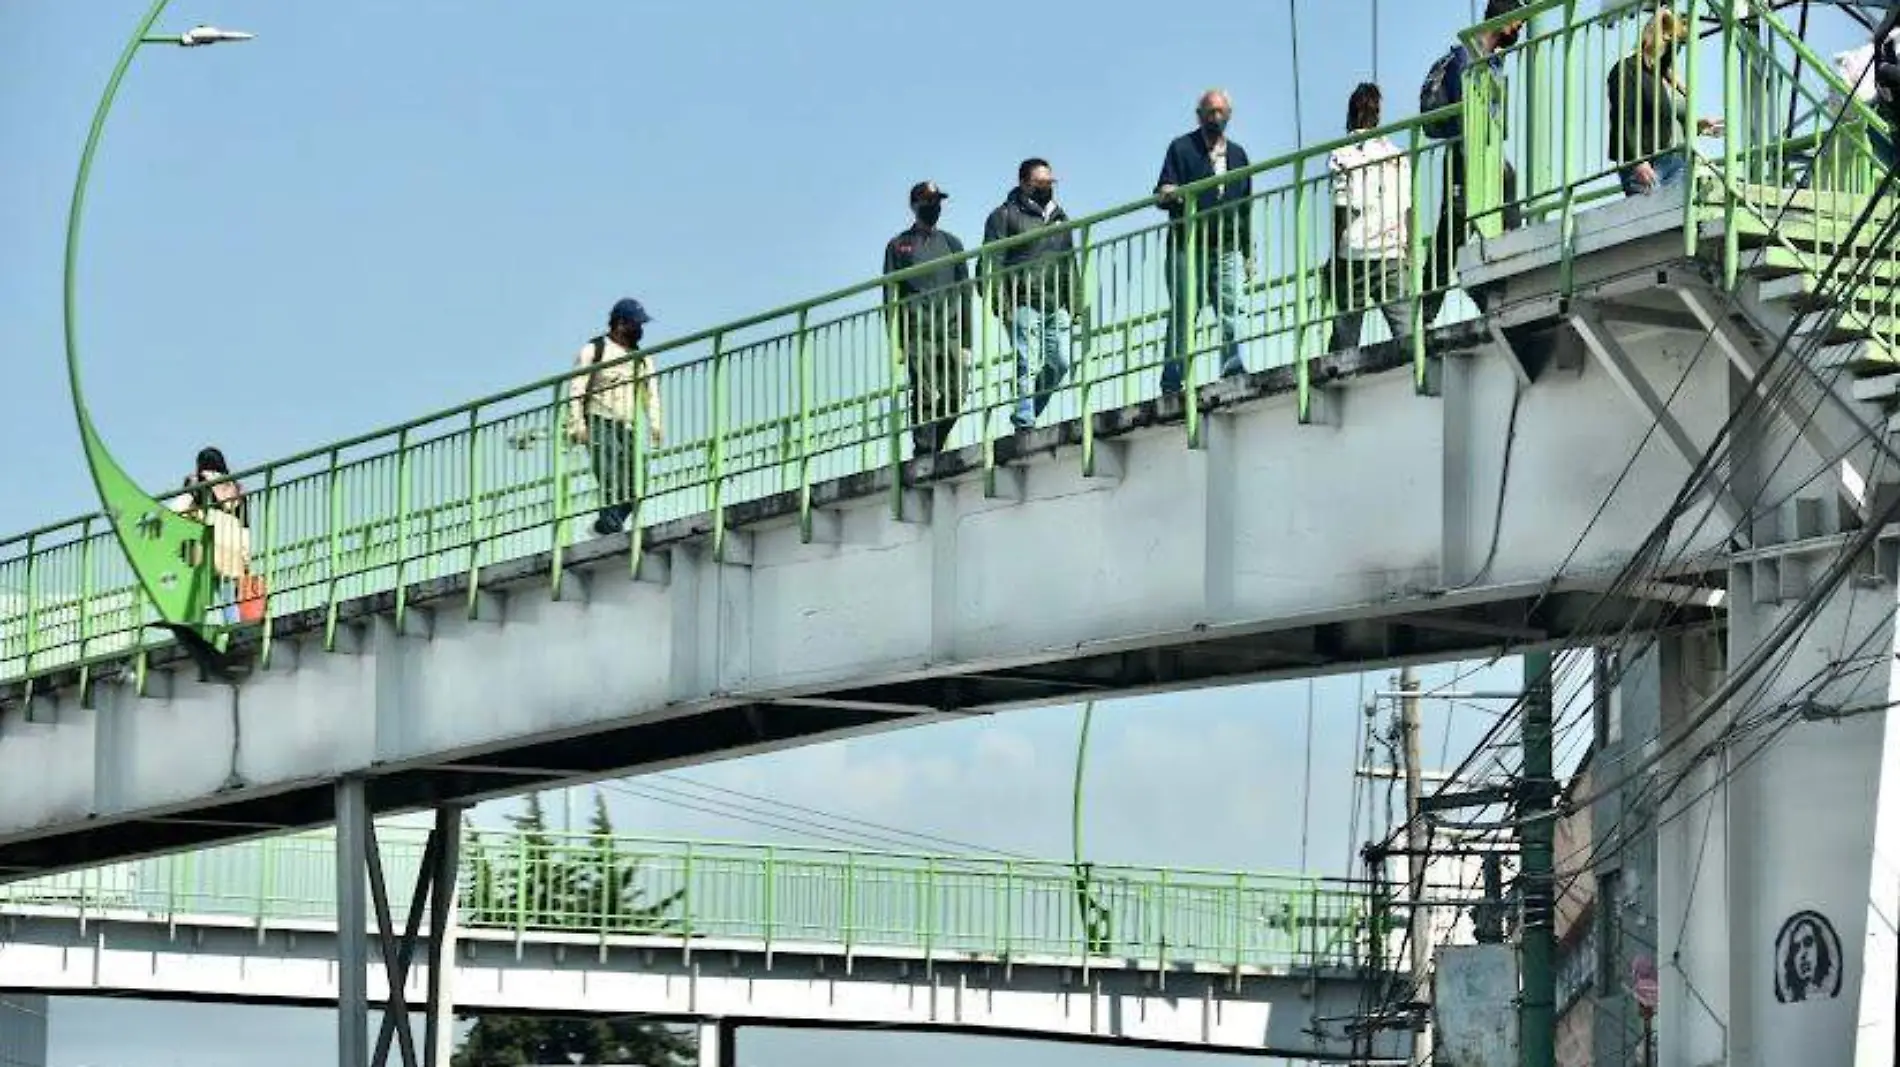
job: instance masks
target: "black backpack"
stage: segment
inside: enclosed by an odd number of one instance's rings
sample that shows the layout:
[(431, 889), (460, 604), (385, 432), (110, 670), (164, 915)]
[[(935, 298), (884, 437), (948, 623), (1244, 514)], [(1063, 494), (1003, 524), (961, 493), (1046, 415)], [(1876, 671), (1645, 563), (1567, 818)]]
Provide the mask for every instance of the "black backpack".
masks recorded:
[[(1455, 46), (1438, 59), (1428, 71), (1420, 91), (1419, 114), (1425, 114), (1445, 108), (1453, 103), (1450, 85), (1451, 69), (1459, 54), (1460, 48)], [(1423, 129), (1427, 136), (1439, 140), (1454, 138), (1461, 132), (1461, 121), (1458, 116), (1425, 122)]]

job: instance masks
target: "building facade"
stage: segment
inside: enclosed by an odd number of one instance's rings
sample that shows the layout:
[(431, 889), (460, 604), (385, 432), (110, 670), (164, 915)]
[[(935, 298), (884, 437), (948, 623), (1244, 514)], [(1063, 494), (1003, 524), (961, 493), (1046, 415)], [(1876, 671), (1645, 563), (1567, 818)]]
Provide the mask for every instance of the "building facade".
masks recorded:
[(1594, 746), (1582, 769), (1567, 788), (1572, 797), (1594, 796), (1606, 787), (1614, 787), (1588, 808), (1572, 812), (1558, 823), (1556, 847), (1560, 893), (1557, 906), (1558, 972), (1558, 1061), (1561, 1067), (1641, 1067), (1649, 1062), (1653, 1041), (1639, 1001), (1639, 976), (1656, 974), (1657, 926), (1655, 800), (1648, 773), (1632, 774), (1658, 742), (1662, 700), (1657, 654), (1654, 650), (1621, 664), (1609, 653), (1599, 654)]

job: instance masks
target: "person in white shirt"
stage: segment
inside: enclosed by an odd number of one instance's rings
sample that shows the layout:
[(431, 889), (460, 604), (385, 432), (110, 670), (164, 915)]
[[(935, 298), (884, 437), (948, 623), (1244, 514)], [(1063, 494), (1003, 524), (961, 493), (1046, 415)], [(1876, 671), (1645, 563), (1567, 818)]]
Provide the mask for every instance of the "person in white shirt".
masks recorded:
[[(1382, 313), (1395, 340), (1409, 334), (1410, 313), (1406, 261), (1410, 235), (1411, 197), (1411, 168), (1404, 151), (1382, 136), (1368, 136), (1334, 151), (1328, 160), (1332, 186), (1334, 250), (1325, 285), (1336, 318), (1329, 351), (1358, 347), (1365, 315), (1375, 307)], [(1375, 84), (1361, 83), (1348, 101), (1348, 130), (1357, 136), (1380, 126), (1381, 92)]]
[(601, 508), (594, 524), (595, 532), (604, 536), (621, 530), (634, 509), (637, 419), (644, 413), (651, 446), (659, 449), (664, 441), (662, 409), (654, 360), (646, 356), (636, 357), (645, 324), (652, 320), (639, 301), (630, 298), (617, 301), (610, 313), (607, 332), (590, 340), (576, 356), (577, 372), (570, 381), (565, 434), (571, 443), (589, 448)]

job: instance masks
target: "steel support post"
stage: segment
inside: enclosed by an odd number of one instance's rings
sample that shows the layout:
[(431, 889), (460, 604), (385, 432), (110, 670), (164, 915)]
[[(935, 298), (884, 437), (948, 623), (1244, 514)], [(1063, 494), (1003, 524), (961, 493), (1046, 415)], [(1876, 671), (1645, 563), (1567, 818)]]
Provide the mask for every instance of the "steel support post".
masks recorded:
[(365, 779), (349, 776), (337, 782), (335, 791), (338, 967), (338, 1054), (340, 1067), (368, 1067), (368, 889), (366, 878), (370, 817)]
[(428, 968), (429, 992), (426, 1029), (427, 1067), (449, 1067), (454, 1041), (453, 981), (459, 916), (460, 807), (440, 807), (435, 812), (434, 840), (438, 843), (430, 876), (430, 954)]

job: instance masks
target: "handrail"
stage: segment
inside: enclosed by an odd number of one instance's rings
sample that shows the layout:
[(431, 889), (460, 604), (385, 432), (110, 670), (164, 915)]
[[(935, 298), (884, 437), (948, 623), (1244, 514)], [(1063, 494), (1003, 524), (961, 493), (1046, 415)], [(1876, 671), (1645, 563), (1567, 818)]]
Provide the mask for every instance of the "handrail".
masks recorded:
[[(1073, 233), (1162, 204), (1162, 197), (1152, 194), (1060, 224), (970, 248), (959, 254), (892, 272), (661, 342), (600, 365), (608, 368), (659, 355), (784, 318), (805, 310), (933, 273), (950, 264), (969, 263), (1061, 233)], [(234, 471), (229, 477), (239, 480), (260, 474), (269, 469), (319, 459), (330, 453), (345, 450), (498, 403), (564, 384), (574, 376), (571, 369), (534, 379), (529, 383), (466, 401), (419, 416)], [(1185, 199), (1204, 191), (1288, 166), (1302, 159), (1321, 158), (1335, 150), (1377, 136), (1389, 137), (1455, 113), (1456, 105), (1388, 124), (1376, 130), (1350, 135), (1298, 149), (1242, 168), (1179, 186), (1174, 196)], [(17, 535), (0, 538), (0, 544), (60, 529), (100, 513), (89, 512)], [(674, 367), (710, 362), (712, 356), (702, 356)]]
[[(907, 952), (1116, 958), (1222, 967), (1358, 967), (1379, 953), (1381, 903), (1367, 884), (1312, 877), (1173, 868), (1105, 867), (1097, 884), (1102, 907), (1117, 920), (1114, 932), (1102, 940), (1078, 923), (1066, 902), (1074, 876), (1067, 862), (988, 857), (511, 830), (469, 835), (458, 875), (462, 925), (471, 930), (658, 938), (686, 943), (711, 938), (833, 944), (846, 954), (885, 947)], [(230, 917), (265, 930), (278, 923), (327, 923), (334, 920), (334, 848), (329, 832), (276, 837), (0, 886), (0, 914), (11, 908), (76, 910), (80, 916), (139, 915), (168, 923)], [(380, 834), (387, 877), (408, 878), (426, 854), (418, 829), (390, 826)], [(406, 919), (397, 900), (391, 918)]]

